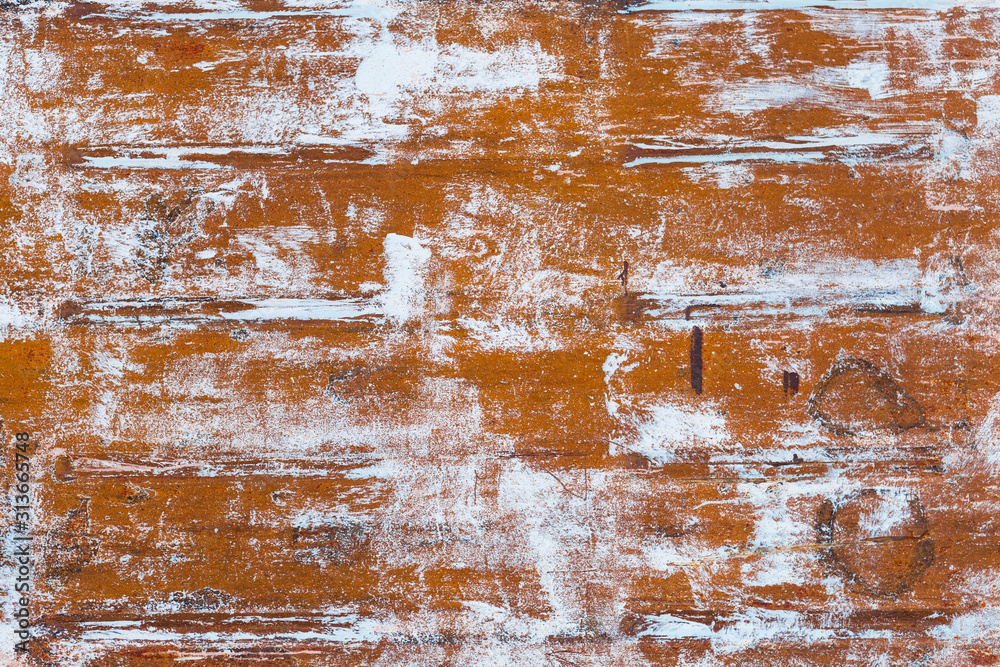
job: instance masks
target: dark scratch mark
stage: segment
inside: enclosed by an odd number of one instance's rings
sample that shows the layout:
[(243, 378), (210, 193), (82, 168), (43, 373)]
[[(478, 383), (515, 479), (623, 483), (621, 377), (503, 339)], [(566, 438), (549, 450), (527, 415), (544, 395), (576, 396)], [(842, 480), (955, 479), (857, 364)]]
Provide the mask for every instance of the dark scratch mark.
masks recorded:
[(784, 371), (783, 384), (784, 392), (786, 396), (795, 396), (799, 390), (799, 373)]
[(767, 462), (769, 466), (776, 467), (780, 467), (784, 466), (797, 465), (801, 464), (805, 462), (801, 457), (794, 453), (791, 461), (787, 461)]
[(618, 279), (621, 280), (624, 290), (625, 296), (628, 296), (628, 277), (629, 265), (628, 261), (623, 261), (623, 268), (621, 272), (618, 276)]
[(560, 484), (567, 494), (580, 499), (585, 499), (584, 497), (574, 493), (552, 472), (546, 471), (546, 474), (550, 475), (554, 479)]
[(702, 309), (715, 308), (722, 307), (718, 304), (699, 304), (697, 305), (691, 305), (686, 307), (684, 312), (685, 316), (685, 320), (690, 320), (692, 314), (695, 310)]
[(702, 347), (703, 336), (702, 331), (699, 327), (695, 326), (692, 331), (690, 350), (690, 372), (691, 384), (696, 394), (700, 395), (702, 392), (703, 370)]

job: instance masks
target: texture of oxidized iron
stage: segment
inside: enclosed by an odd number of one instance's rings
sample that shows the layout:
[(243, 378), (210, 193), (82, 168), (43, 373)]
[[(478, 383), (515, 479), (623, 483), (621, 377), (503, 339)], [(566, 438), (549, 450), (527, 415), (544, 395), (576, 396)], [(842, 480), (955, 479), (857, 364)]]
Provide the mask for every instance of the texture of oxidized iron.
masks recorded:
[(821, 506), (817, 527), (821, 542), (829, 544), (826, 555), (848, 580), (869, 594), (893, 599), (908, 590), (931, 565), (934, 559), (934, 545), (923, 509), (917, 497), (901, 489), (864, 489), (836, 502), (825, 500)]
[(871, 363), (863, 359), (850, 358), (837, 361), (817, 384), (809, 401), (809, 412), (828, 429), (840, 435), (852, 435), (858, 432), (885, 430), (899, 432), (925, 424), (925, 420), (919, 404), (894, 380)]
[(391, 0), (194, 0), (69, 2), (0, 2), (0, 432), (5, 443), (0, 664), (72, 667), (253, 664), (268, 665), (991, 665), (1000, 658), (1000, 377), (996, 365), (1000, 287), (1000, 9), (979, 0), (653, 0), (649, 2), (398, 2)]

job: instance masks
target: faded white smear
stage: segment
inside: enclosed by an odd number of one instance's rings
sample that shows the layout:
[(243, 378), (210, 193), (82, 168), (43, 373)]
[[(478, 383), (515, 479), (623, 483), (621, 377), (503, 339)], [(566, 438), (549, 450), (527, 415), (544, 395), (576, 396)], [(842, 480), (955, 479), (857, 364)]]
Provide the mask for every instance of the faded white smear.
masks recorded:
[(705, 624), (669, 615), (647, 616), (652, 625), (639, 635), (662, 640), (679, 639), (711, 639), (714, 650), (725, 653), (746, 649), (767, 642), (790, 641), (810, 644), (832, 640), (838, 637), (847, 636), (870, 639), (892, 637), (891, 631), (865, 631), (858, 633), (848, 632), (839, 629), (816, 627), (797, 611), (750, 608), (743, 612), (718, 618), (717, 630)]
[(913, 9), (935, 11), (945, 10), (959, 5), (990, 6), (987, 0), (976, 3), (959, 0), (653, 0), (646, 3), (632, 5), (626, 11), (630, 12), (643, 11), (743, 11), (766, 10), (798, 10), (818, 7), (842, 10), (901, 9)]
[(691, 448), (702, 446), (718, 446), (728, 439), (725, 419), (719, 412), (707, 407), (689, 407), (679, 403), (669, 402), (647, 406), (622, 420), (634, 428), (634, 434), (616, 439), (614, 444), (624, 449), (639, 453), (658, 463), (666, 463), (676, 459), (675, 450), (682, 447)]
[(386, 288), (379, 297), (380, 304), (386, 317), (397, 324), (401, 324), (412, 318), (423, 315), (426, 295), (425, 284), (426, 266), (431, 257), (431, 252), (413, 238), (391, 233), (384, 239), (385, 267), (383, 272)]
[(707, 100), (708, 108), (740, 115), (744, 115), (769, 108), (780, 107), (817, 97), (821, 92), (814, 88), (785, 81), (755, 81), (727, 86)]
[(996, 395), (990, 409), (975, 435), (975, 445), (978, 453), (994, 466), (1000, 465), (1000, 395)]

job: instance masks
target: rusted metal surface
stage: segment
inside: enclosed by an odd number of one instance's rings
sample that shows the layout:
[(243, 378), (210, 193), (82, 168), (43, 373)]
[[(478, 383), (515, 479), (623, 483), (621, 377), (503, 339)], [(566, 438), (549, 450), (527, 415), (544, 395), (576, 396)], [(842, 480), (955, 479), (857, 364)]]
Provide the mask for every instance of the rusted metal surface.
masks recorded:
[[(6, 449), (2, 664), (49, 665), (691, 665), (695, 664), (990, 665), (1000, 660), (997, 314), (1000, 198), (1000, 11), (987, 4), (921, 0), (834, 2), (471, 3), (297, 0), (106, 3), (0, 3), (0, 410)], [(17, 537), (31, 535), (29, 651), (18, 651)], [(30, 520), (18, 519), (17, 484), (30, 483)], [(18, 480), (18, 442), (30, 463), (30, 482)]]

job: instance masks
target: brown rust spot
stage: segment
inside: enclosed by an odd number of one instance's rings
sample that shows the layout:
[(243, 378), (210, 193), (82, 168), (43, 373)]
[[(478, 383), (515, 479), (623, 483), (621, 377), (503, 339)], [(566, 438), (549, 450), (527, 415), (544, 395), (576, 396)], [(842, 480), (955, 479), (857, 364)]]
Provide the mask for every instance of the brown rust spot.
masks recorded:
[(53, 477), (59, 482), (65, 482), (72, 481), (77, 478), (72, 474), (73, 469), (72, 460), (68, 455), (61, 455), (56, 457), (53, 463)]
[(642, 324), (645, 318), (647, 317), (646, 312), (655, 306), (654, 300), (644, 298), (634, 293), (620, 295), (614, 299), (613, 306), (616, 317), (622, 322), (632, 324)]
[(78, 303), (73, 301), (68, 300), (61, 303), (58, 310), (58, 318), (65, 320), (70, 319), (83, 313), (84, 311), (83, 307)]
[(909, 590), (924, 574), (934, 561), (935, 544), (931, 537), (922, 505), (917, 495), (898, 489), (879, 489), (867, 488), (836, 502), (827, 499), (821, 504), (817, 525), (820, 541), (831, 545), (825, 552), (825, 558), (850, 583), (869, 595), (877, 597), (894, 598)]
[(786, 371), (783, 374), (783, 388), (786, 396), (795, 396), (799, 390), (799, 381), (800, 379), (798, 373)]
[(809, 414), (829, 430), (840, 435), (855, 435), (859, 433), (881, 430), (900, 432), (925, 424), (922, 408), (898, 383), (872, 363), (859, 358), (846, 358), (835, 363), (817, 385), (809, 401)]
[(125, 504), (133, 505), (141, 503), (156, 495), (153, 490), (136, 485), (128, 482), (123, 494)]
[(90, 497), (80, 496), (78, 507), (68, 512), (63, 519), (60, 527), (47, 533), (48, 550), (45, 561), (48, 573), (53, 576), (62, 576), (80, 572), (84, 566), (90, 563), (98, 548), (98, 540), (91, 535), (90, 508)]
[(969, 650), (970, 659), (972, 664), (978, 666), (988, 666), (997, 664), (1000, 660), (996, 654), (988, 647), (982, 647), (980, 648), (974, 648)]

